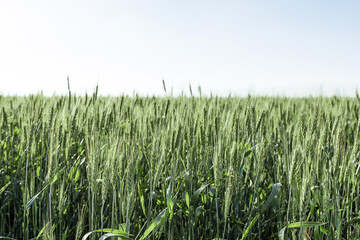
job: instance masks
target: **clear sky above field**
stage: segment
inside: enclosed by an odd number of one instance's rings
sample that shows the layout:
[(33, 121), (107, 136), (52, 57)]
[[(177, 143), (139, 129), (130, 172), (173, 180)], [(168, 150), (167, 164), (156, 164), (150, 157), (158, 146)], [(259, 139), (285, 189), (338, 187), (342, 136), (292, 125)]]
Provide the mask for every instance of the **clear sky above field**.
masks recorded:
[(272, 1), (266, 0), (244, 1), (111, 1), (70, 0), (54, 1), (14, 1), (0, 1), (0, 93), (22, 95), (42, 91), (47, 95), (67, 93), (66, 78), (69, 74), (72, 91), (78, 94), (93, 91), (95, 85), (99, 83), (99, 93), (105, 95), (132, 94), (134, 90), (139, 94), (163, 95), (162, 80), (164, 77), (169, 93), (173, 87), (173, 94), (189, 93), (188, 84), (192, 84), (194, 91), (200, 84), (204, 93), (242, 95), (247, 94), (301, 96), (320, 94), (327, 95), (335, 94), (353, 96), (360, 83), (360, 1), (309, 0), (301, 1)]

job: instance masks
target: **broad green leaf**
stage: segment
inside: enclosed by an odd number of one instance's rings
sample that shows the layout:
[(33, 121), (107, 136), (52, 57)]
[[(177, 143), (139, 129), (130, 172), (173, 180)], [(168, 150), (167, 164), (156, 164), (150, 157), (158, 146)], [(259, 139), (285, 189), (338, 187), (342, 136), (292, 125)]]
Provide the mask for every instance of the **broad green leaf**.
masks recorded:
[(41, 168), (39, 165), (36, 170), (36, 175), (39, 179), (40, 175)]
[(317, 222), (295, 222), (290, 224), (286, 227), (282, 228), (279, 232), (279, 239), (282, 240), (284, 239), (286, 229), (289, 228), (301, 228), (316, 227), (321, 226), (326, 224), (327, 223)]
[(285, 227), (280, 230), (278, 236), (279, 234), (279, 239), (282, 240), (284, 240), (285, 232), (287, 227)]
[(280, 190), (281, 188), (281, 184), (279, 183), (277, 183), (273, 185), (272, 190), (269, 197), (265, 203), (265, 205), (264, 203), (261, 209), (261, 212), (263, 212), (272, 205), (274, 200), (276, 196)]
[(301, 228), (314, 227), (321, 226), (326, 224), (327, 223), (319, 222), (295, 222), (290, 224), (286, 227), (291, 228), (298, 228), (303, 227)]
[(140, 183), (138, 183), (138, 192), (139, 196), (142, 209), (144, 216), (146, 216), (145, 201), (144, 196), (140, 187)]
[(157, 227), (162, 225), (165, 221), (167, 218), (168, 214), (168, 210), (166, 207), (164, 210), (160, 212), (157, 216), (152, 222), (141, 237), (140, 240), (142, 240), (148, 237), (151, 232)]
[(320, 231), (326, 235), (327, 236), (329, 236), (329, 234), (323, 226), (320, 226)]
[(245, 230), (242, 236), (241, 240), (244, 240), (247, 236), (252, 228), (256, 222), (260, 215), (258, 214), (257, 214), (250, 223), (249, 225)]
[(92, 233), (99, 232), (103, 232), (108, 233), (104, 235), (99, 239), (105, 239), (109, 237), (119, 237), (120, 239), (129, 240), (130, 240), (129, 235), (131, 235), (121, 230), (114, 229), (110, 229), (106, 228), (102, 230), (101, 229), (95, 230), (91, 232), (86, 233), (83, 237), (82, 240), (86, 240)]
[(36, 239), (39, 239), (48, 225), (50, 222), (48, 222), (41, 230), (37, 236)]
[(187, 207), (190, 208), (190, 197), (188, 192), (185, 193), (186, 203)]
[(80, 176), (80, 169), (78, 168), (75, 175), (74, 181), (75, 183), (79, 180)]
[(209, 184), (202, 184), (202, 186), (198, 189), (195, 191), (193, 195), (196, 196), (200, 195), (201, 193)]
[(345, 207), (347, 207), (357, 200), (360, 196), (359, 194), (357, 197), (356, 197), (350, 201), (346, 203)]
[(64, 168), (63, 169), (59, 171), (57, 175), (53, 178), (53, 180), (49, 183), (40, 191), (31, 199), (27, 202), (25, 208), (26, 206), (26, 210), (28, 210), (38, 197), (38, 196), (52, 184), (56, 182), (58, 178), (58, 174), (59, 175), (63, 172)]
[(87, 233), (83, 236), (82, 240), (86, 240), (93, 232), (89, 232)]
[[(42, 189), (40, 192), (39, 192), (34, 196), (33, 197), (33, 198), (29, 200), (26, 204), (26, 210), (28, 210), (37, 198), (43, 191)], [(48, 184), (46, 187), (47, 189)]]
[(123, 236), (125, 235), (110, 233), (108, 233), (106, 234), (102, 236), (101, 236), (99, 240), (104, 240), (110, 237), (117, 237), (121, 239), (128, 240), (130, 240), (130, 238)]
[[(102, 232), (117, 234), (129, 236), (130, 234), (122, 230), (112, 229), (108, 228), (104, 228), (103, 230), (102, 228)], [(97, 229), (99, 230), (95, 230), (94, 232), (101, 232), (101, 229)]]
[(12, 182), (11, 181), (9, 182), (3, 186), (0, 190), (0, 194), (2, 194), (5, 190)]

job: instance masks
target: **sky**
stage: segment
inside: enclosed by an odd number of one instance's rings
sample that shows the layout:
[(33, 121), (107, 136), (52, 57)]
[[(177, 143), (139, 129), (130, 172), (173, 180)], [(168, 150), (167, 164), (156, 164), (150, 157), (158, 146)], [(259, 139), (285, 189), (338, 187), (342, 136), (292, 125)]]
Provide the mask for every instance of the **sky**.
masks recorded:
[(69, 77), (71, 90), (78, 95), (93, 92), (98, 83), (100, 95), (138, 94), (164, 96), (162, 80), (166, 83), (167, 95), (189, 94), (189, 84), (195, 93), (200, 85), (203, 95), (236, 96), (256, 95), (277, 96), (300, 96), (331, 95), (354, 96), (360, 84), (360, 1), (311, 0), (297, 1), (287, 0), (193, 1), (187, 0), (179, 1), (165, 0), (143, 1), (98, 0), (56, 1), (42, 0), (26, 1), (14, 0), (0, 2), (0, 95), (30, 95), (42, 91), (44, 95), (67, 94), (67, 77)]

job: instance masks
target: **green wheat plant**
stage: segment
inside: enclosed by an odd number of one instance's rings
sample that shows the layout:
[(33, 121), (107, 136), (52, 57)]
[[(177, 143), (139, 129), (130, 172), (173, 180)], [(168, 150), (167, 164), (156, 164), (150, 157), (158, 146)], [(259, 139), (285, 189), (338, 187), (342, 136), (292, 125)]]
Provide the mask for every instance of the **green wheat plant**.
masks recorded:
[(359, 139), (360, 123), (359, 119), (360, 103), (359, 98), (329, 97), (288, 98), (284, 97), (231, 97), (205, 96), (191, 91), (191, 95), (175, 97), (167, 95), (164, 81), (165, 97), (122, 96), (116, 97), (98, 96), (98, 88), (92, 95), (78, 96), (70, 92), (65, 96), (46, 97), (40, 94), (23, 97), (0, 96), (0, 239), (103, 239), (110, 238), (139, 240), (147, 239), (360, 239), (360, 168)]

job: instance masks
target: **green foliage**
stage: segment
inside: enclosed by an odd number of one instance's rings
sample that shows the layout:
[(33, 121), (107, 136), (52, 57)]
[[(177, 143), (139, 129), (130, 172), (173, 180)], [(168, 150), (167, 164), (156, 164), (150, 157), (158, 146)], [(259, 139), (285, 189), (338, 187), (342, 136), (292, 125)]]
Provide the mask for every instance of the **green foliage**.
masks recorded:
[(108, 238), (129, 239), (252, 239), (360, 239), (359, 172), (360, 168), (359, 139), (360, 124), (358, 112), (360, 103), (358, 98), (284, 98), (252, 97), (242, 98), (196, 97), (190, 88), (192, 97), (101, 97), (95, 92), (92, 96), (78, 97), (69, 91), (69, 95), (48, 98), (41, 95), (33, 95), (26, 97), (1, 97), (0, 106), (0, 238), (11, 239), (104, 239)]

